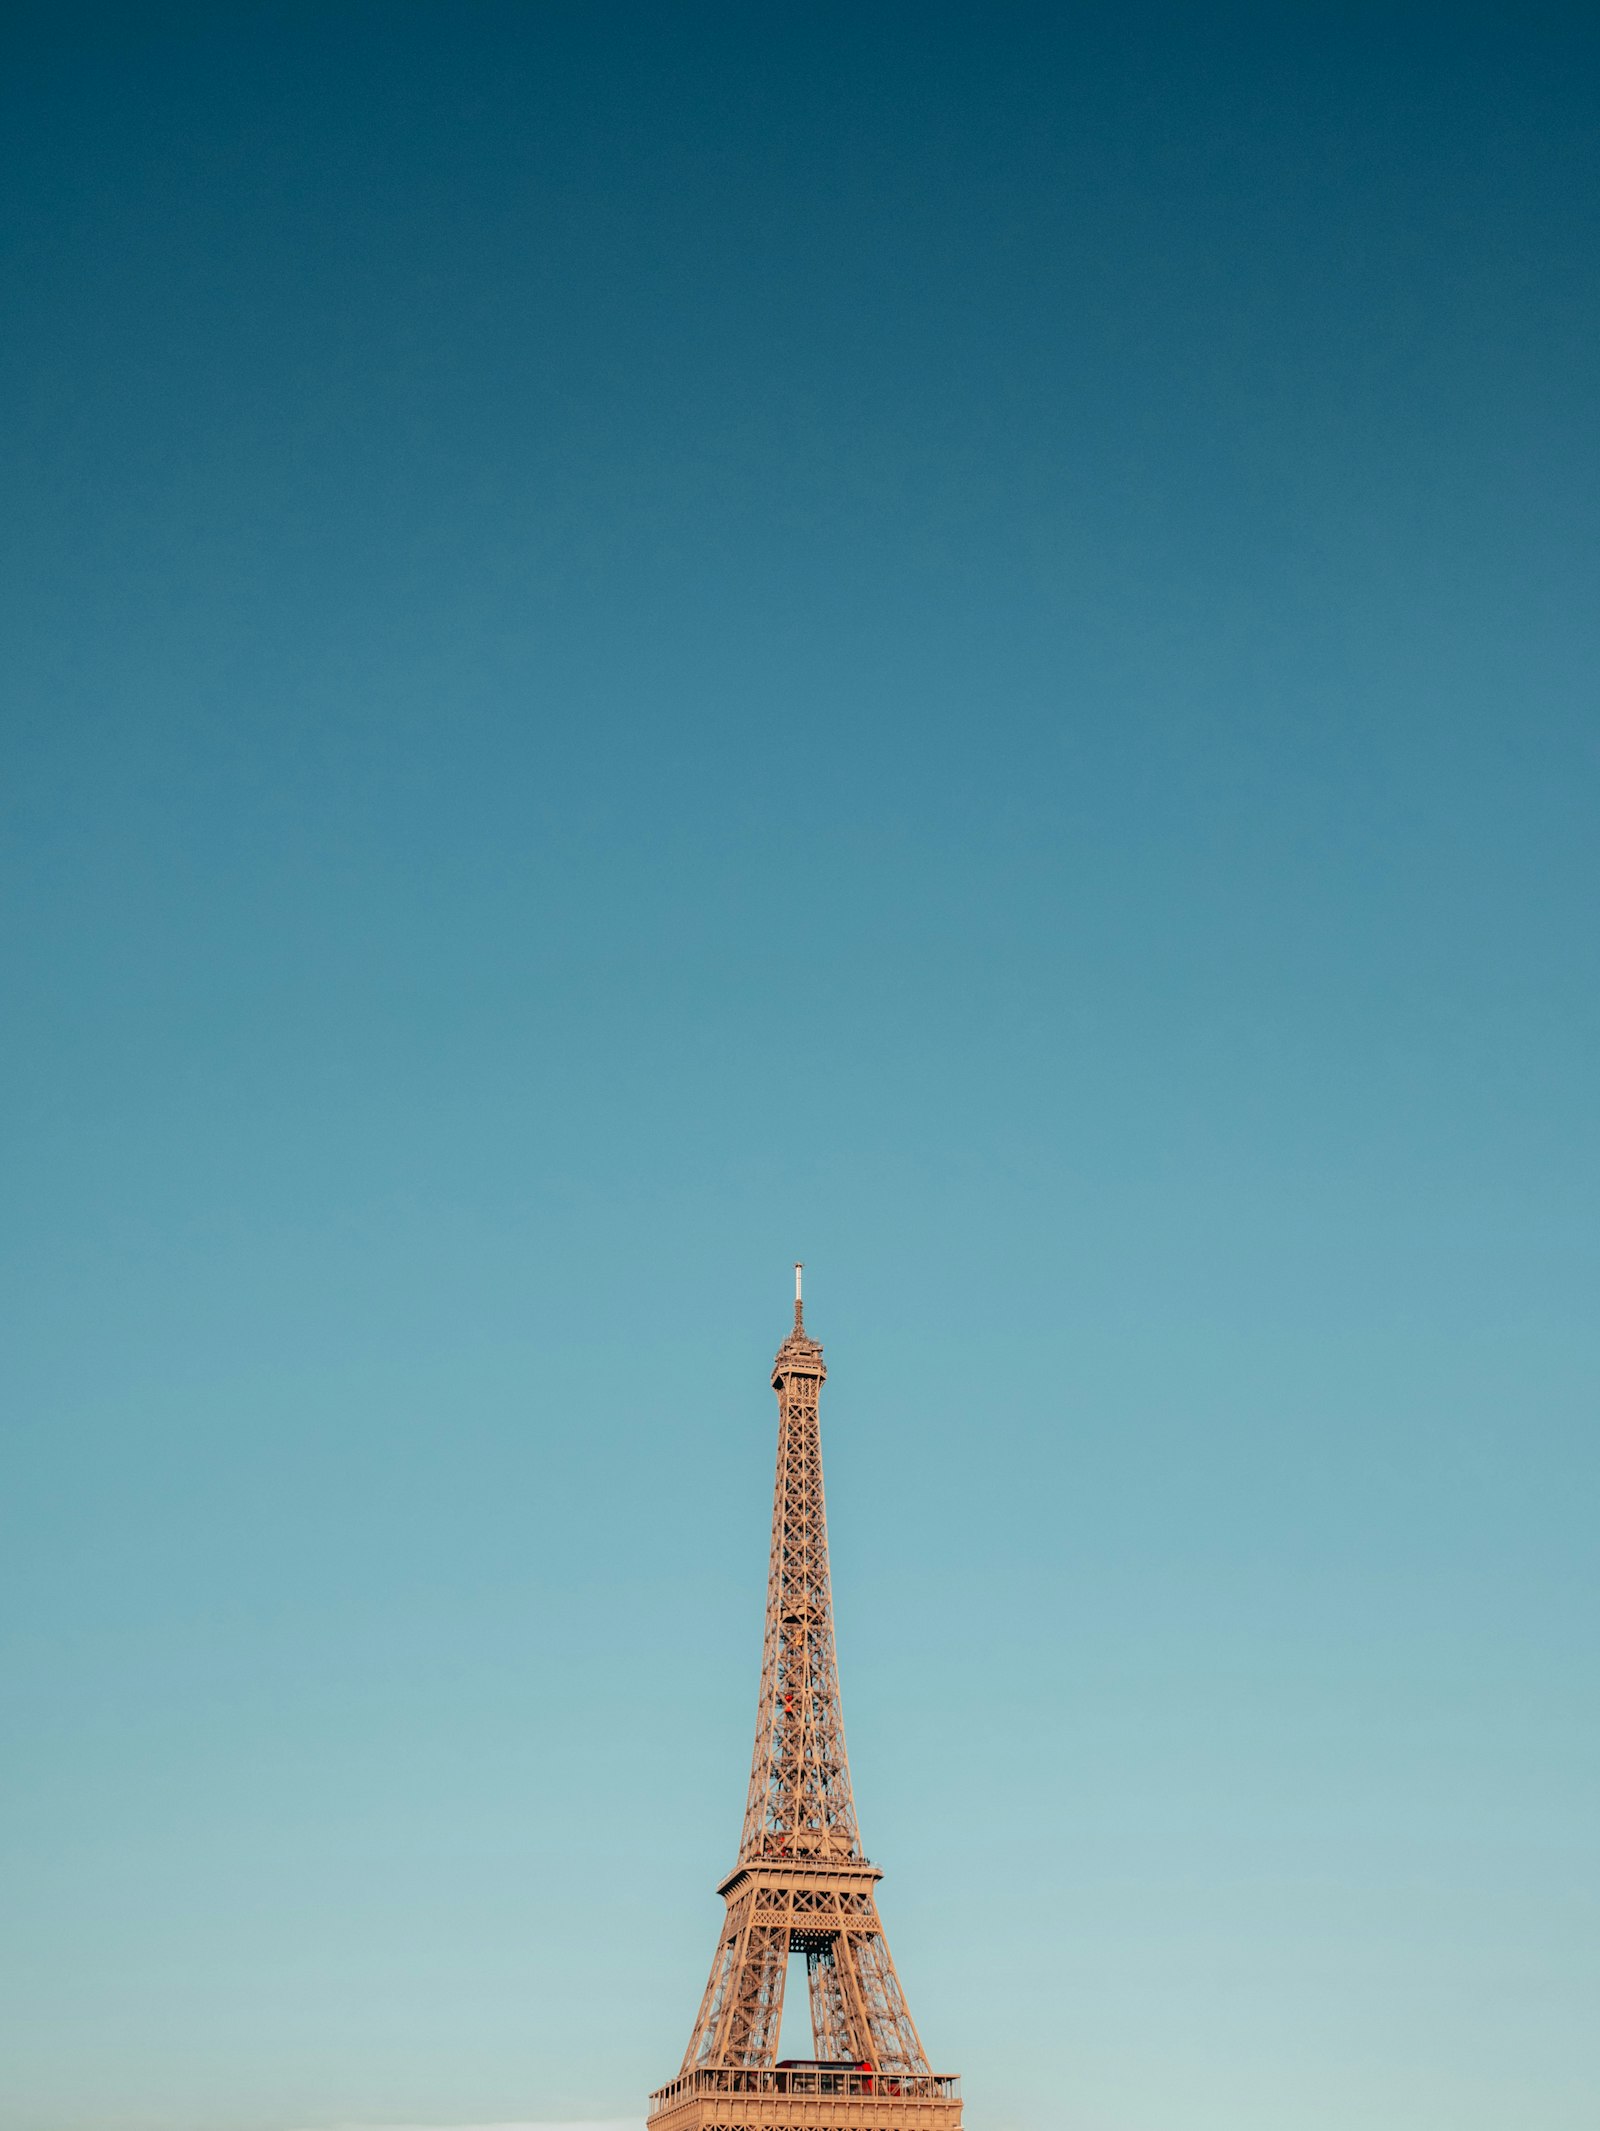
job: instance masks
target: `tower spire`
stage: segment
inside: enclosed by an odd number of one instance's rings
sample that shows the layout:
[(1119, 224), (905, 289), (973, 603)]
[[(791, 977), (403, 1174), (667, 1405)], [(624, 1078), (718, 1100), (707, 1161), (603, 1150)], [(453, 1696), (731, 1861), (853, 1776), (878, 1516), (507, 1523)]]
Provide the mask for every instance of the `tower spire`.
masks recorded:
[[(678, 2078), (652, 2096), (648, 2131), (795, 2131), (831, 2131), (869, 2122), (883, 2131), (961, 2131), (957, 2081), (931, 2072), (890, 1955), (874, 1896), (881, 1870), (866, 1859), (859, 1836), (846, 1753), (835, 1647), (820, 1440), (819, 1397), (827, 1375), (821, 1346), (804, 1331), (801, 1263), (796, 1264), (795, 1324), (775, 1356), (771, 1379), (780, 1410), (764, 1646), (754, 1752), (737, 1864), (719, 1887), (728, 1909), (700, 2009)], [(774, 2064), (790, 1954), (805, 1955), (815, 2056), (805, 2064)], [(792, 2095), (813, 2097), (796, 2113)]]

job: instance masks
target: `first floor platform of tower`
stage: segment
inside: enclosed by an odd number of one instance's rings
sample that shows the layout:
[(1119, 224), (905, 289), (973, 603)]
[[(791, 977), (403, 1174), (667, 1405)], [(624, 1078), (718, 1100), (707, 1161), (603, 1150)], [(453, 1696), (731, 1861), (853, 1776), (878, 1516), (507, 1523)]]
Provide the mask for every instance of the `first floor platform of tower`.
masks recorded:
[(686, 2072), (650, 2096), (647, 2131), (961, 2131), (959, 2080), (953, 2076), (885, 2074), (868, 2070), (824, 2067), (756, 2069), (711, 2067)]

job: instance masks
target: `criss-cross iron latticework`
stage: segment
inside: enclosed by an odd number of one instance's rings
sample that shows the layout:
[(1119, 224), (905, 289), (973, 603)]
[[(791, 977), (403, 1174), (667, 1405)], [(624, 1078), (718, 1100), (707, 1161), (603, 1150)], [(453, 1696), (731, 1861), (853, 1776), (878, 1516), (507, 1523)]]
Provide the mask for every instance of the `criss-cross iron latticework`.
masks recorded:
[[(805, 1331), (797, 1266), (794, 1328), (777, 1353), (772, 1378), (780, 1412), (764, 1649), (754, 1754), (738, 1862), (718, 1888), (727, 1903), (723, 1929), (680, 2074), (651, 2098), (650, 2131), (820, 2131), (839, 2125), (854, 2131), (960, 2131), (960, 2100), (956, 2078), (932, 2073), (890, 1955), (874, 1896), (881, 1872), (862, 1852), (846, 1754), (834, 1638), (820, 1441), (819, 1394), (826, 1376), (821, 1347)], [(775, 2062), (790, 1955), (805, 1956), (814, 2047), (811, 2059)]]

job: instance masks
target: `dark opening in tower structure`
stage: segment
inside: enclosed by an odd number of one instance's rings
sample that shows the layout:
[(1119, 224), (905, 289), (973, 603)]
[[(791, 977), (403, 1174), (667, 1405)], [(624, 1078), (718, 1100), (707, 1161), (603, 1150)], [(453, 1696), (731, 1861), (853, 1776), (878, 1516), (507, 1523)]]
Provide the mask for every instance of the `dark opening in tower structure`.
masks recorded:
[[(797, 1266), (794, 1328), (775, 1356), (772, 1378), (779, 1409), (777, 1463), (761, 1686), (751, 1778), (737, 1865), (718, 1888), (727, 1903), (723, 1927), (693, 2032), (678, 2076), (650, 2097), (649, 2131), (908, 2131), (960, 2131), (961, 2105), (956, 2077), (932, 2073), (889, 1952), (874, 1893), (882, 1871), (862, 1853), (847, 1763), (835, 1650), (820, 1441), (819, 1394), (826, 1376), (821, 1347), (805, 1331)], [(790, 1954), (805, 1955), (814, 2043), (812, 2059), (775, 2062)]]

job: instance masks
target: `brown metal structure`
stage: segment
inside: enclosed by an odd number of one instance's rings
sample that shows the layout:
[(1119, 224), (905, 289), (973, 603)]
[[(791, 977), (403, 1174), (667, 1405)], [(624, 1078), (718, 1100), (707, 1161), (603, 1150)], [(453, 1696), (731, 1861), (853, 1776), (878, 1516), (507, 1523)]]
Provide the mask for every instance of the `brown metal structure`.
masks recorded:
[[(820, 1442), (819, 1393), (826, 1376), (821, 1346), (806, 1335), (797, 1265), (794, 1326), (775, 1358), (772, 1377), (780, 1414), (763, 1662), (754, 1754), (738, 1862), (719, 1887), (727, 1912), (698, 2015), (678, 2077), (650, 2097), (649, 2131), (909, 2131), (961, 2131), (958, 2080), (932, 2073), (889, 1952), (874, 1894), (881, 1872), (862, 1852), (846, 1754), (834, 1639)], [(774, 2064), (790, 1954), (805, 1955), (814, 2046), (810, 2061)]]

